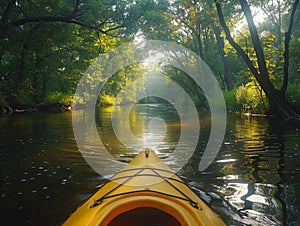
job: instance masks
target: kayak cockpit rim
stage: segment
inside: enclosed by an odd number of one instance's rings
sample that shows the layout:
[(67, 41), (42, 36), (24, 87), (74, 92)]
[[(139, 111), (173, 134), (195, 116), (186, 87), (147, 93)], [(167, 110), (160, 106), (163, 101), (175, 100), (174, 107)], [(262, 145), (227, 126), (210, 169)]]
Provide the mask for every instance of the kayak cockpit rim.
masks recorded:
[[(169, 215), (173, 217), (176, 222), (181, 222), (177, 225), (188, 225), (186, 217), (183, 213), (173, 206), (180, 203), (168, 202), (164, 201), (163, 206), (162, 203), (163, 197), (148, 196), (144, 193), (143, 198), (138, 196), (133, 197), (131, 196), (125, 198), (116, 203), (115, 207), (109, 206), (105, 206), (105, 208), (111, 208), (103, 218), (106, 219), (101, 223), (104, 225), (113, 226), (119, 224), (110, 224), (120, 217), (124, 214), (129, 213), (137, 213), (140, 208), (144, 208), (148, 210), (155, 209), (160, 210), (160, 214), (165, 217)], [(144, 219), (144, 221), (151, 221), (151, 219)], [(166, 224), (169, 225), (174, 225), (172, 224)], [(151, 211), (149, 214), (151, 215)]]

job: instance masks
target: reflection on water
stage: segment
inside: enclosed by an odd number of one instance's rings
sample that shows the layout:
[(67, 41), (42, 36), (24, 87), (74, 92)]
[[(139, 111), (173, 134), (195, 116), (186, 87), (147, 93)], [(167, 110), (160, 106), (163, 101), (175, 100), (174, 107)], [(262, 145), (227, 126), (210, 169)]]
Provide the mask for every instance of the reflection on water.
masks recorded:
[[(201, 129), (197, 149), (190, 160), (179, 172), (183, 176), (192, 180), (191, 184), (206, 192), (209, 203), (213, 209), (219, 213), (228, 225), (298, 225), (300, 221), (299, 211), (300, 207), (300, 181), (299, 172), (300, 168), (299, 125), (295, 124), (284, 124), (261, 117), (250, 117), (234, 115), (229, 115), (226, 134), (221, 150), (213, 163), (203, 172), (198, 172), (198, 165), (209, 136), (210, 117), (205, 113), (201, 113), (199, 118)], [(0, 213), (2, 219), (9, 219), (12, 225), (57, 225), (64, 221), (68, 216), (81, 202), (98, 189), (99, 185), (104, 182), (104, 178), (96, 173), (84, 160), (78, 150), (73, 134), (71, 118), (71, 113), (34, 113), (0, 117)], [(181, 126), (188, 126), (180, 124), (178, 114), (171, 106), (159, 105), (140, 105), (132, 109), (129, 118), (129, 125), (134, 135), (143, 139), (143, 135), (152, 136), (147, 146), (156, 147), (159, 155), (168, 165), (177, 170), (179, 165), (187, 161), (184, 155), (169, 157), (177, 145), (181, 132)], [(136, 144), (134, 140), (127, 141), (126, 146), (118, 139), (112, 126), (110, 107), (98, 111), (96, 116), (97, 128), (100, 137), (107, 150), (117, 159), (127, 163), (138, 152), (133, 148)], [(119, 131), (125, 128), (124, 119), (121, 113), (115, 115)], [(164, 122), (157, 120), (151, 123), (152, 117), (160, 117)], [(157, 137), (153, 136), (153, 132), (158, 133)], [(190, 141), (186, 140), (187, 148)]]
[[(285, 223), (288, 225), (296, 225), (300, 222), (299, 213), (299, 198), (295, 196), (300, 194), (299, 167), (299, 160), (292, 157), (299, 155), (298, 143), (300, 138), (298, 132), (299, 128), (296, 124), (288, 125), (285, 128), (277, 122), (274, 122), (261, 117), (242, 117), (230, 116), (228, 122), (227, 133), (222, 150), (211, 170), (217, 172), (222, 173), (215, 177), (221, 182), (205, 187), (209, 189), (214, 186), (219, 192), (223, 198), (237, 215), (234, 218), (240, 223), (255, 225), (280, 225)], [(297, 171), (298, 177), (290, 174)], [(293, 192), (293, 199), (291, 196)]]

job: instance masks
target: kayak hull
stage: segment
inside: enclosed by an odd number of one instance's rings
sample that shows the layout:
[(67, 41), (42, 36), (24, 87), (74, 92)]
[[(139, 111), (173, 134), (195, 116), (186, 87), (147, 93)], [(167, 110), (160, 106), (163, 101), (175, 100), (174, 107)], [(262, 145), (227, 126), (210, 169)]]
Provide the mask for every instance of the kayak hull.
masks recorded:
[(181, 225), (189, 225), (193, 226), (197, 225), (225, 225), (221, 218), (200, 199), (183, 181), (180, 177), (176, 174), (156, 156), (155, 152), (148, 149), (140, 152), (123, 170), (116, 174), (105, 184), (90, 198), (71, 215), (64, 225), (86, 225), (131, 226), (170, 225), (174, 226)]

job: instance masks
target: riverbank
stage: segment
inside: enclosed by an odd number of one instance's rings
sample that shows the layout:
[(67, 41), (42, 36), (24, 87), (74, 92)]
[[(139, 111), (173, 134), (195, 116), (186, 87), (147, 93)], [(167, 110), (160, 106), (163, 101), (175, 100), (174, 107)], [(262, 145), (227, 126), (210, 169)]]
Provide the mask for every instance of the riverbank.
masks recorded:
[(73, 109), (72, 105), (68, 105), (59, 103), (55, 103), (51, 104), (43, 105), (30, 106), (32, 105), (20, 106), (13, 106), (15, 107), (2, 105), (0, 107), (0, 114), (2, 115), (18, 113), (27, 112), (37, 112), (35, 111), (44, 112), (60, 112), (69, 111)]

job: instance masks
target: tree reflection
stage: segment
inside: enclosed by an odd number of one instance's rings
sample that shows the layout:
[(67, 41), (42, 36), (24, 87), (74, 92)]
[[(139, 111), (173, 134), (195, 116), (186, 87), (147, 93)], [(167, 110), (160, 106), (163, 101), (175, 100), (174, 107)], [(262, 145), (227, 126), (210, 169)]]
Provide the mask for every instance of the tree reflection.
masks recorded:
[[(278, 135), (269, 130), (270, 126), (269, 122), (265, 118), (257, 117), (241, 116), (236, 121), (233, 130), (233, 135), (236, 142), (231, 146), (236, 147), (230, 153), (232, 159), (238, 159), (237, 162), (225, 166), (220, 170), (224, 173), (234, 175), (238, 175), (238, 179), (228, 180), (227, 188), (228, 192), (227, 199), (240, 213), (245, 213), (251, 217), (256, 216), (261, 222), (268, 223), (274, 221), (278, 223), (278, 220), (271, 218), (275, 217), (280, 220), (284, 219), (283, 213), (285, 206), (276, 196), (278, 192), (278, 185), (282, 180), (282, 159), (280, 158), (284, 141), (278, 137)], [(263, 212), (265, 216), (261, 215)]]

